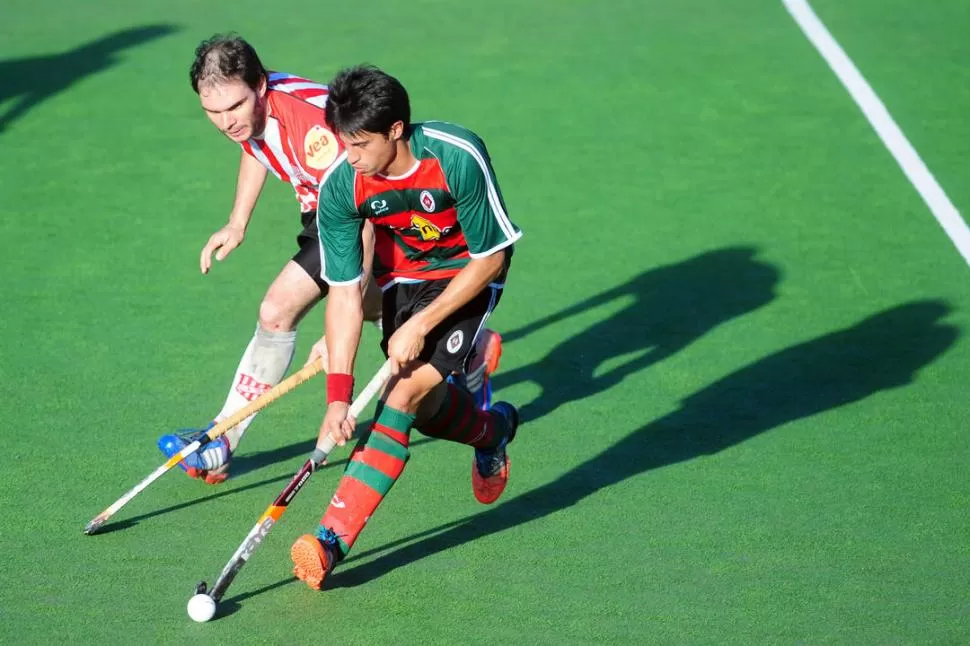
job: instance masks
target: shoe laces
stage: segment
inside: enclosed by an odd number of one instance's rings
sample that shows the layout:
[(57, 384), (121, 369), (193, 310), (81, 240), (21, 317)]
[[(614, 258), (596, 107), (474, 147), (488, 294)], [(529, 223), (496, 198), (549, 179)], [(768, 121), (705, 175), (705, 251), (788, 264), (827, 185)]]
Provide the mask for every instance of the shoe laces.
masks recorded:
[(334, 562), (342, 559), (342, 553), (340, 549), (338, 540), (340, 536), (331, 529), (323, 526), (319, 526), (315, 534), (316, 538), (329, 550)]
[(480, 475), (487, 478), (498, 474), (505, 464), (506, 458), (506, 454), (505, 447), (507, 438), (503, 438), (499, 445), (493, 448), (487, 449), (476, 448), (475, 453), (476, 466)]

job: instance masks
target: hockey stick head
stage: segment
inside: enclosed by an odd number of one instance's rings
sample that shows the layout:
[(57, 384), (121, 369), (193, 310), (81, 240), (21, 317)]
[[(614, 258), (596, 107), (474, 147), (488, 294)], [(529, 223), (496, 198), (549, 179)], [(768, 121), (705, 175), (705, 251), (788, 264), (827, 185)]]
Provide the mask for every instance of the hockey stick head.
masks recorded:
[(98, 532), (108, 518), (102, 514), (96, 517), (87, 523), (84, 529), (84, 535), (92, 535)]

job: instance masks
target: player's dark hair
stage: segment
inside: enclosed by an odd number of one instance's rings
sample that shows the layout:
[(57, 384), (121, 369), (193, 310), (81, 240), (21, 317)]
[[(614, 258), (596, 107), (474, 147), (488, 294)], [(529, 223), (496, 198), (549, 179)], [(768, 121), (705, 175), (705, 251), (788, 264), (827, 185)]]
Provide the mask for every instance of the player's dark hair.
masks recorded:
[(341, 70), (328, 85), (329, 91), (325, 110), (328, 123), (338, 132), (351, 135), (364, 131), (374, 133), (387, 134), (395, 122), (402, 121), (406, 129), (410, 124), (410, 106), (407, 91), (397, 79), (374, 66), (364, 65)]
[(251, 89), (256, 90), (267, 73), (255, 51), (249, 43), (236, 34), (218, 34), (200, 43), (195, 52), (195, 59), (190, 70), (190, 78), (193, 90), (198, 94), (200, 84), (210, 81), (224, 81), (239, 79), (246, 83)]

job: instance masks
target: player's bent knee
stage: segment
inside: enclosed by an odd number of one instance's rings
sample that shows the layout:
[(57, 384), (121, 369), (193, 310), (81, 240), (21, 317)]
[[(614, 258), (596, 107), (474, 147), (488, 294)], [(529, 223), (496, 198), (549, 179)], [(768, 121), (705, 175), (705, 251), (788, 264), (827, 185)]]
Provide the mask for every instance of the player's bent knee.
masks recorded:
[(387, 396), (385, 402), (387, 406), (411, 414), (416, 414), (423, 405), (422, 403), (430, 393), (424, 384), (410, 382), (408, 379), (397, 383)]
[(420, 401), (420, 396), (416, 393), (404, 392), (397, 390), (387, 396), (385, 404), (389, 407), (410, 414), (416, 413)]
[(297, 317), (291, 308), (287, 307), (282, 303), (268, 296), (262, 302), (259, 309), (259, 323), (262, 328), (271, 332), (286, 332), (294, 329), (297, 321)]

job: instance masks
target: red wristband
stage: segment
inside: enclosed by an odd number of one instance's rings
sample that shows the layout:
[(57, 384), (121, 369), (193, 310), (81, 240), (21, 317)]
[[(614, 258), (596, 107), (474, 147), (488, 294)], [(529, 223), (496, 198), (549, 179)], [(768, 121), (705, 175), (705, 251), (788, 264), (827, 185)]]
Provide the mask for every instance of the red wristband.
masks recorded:
[(344, 374), (336, 373), (327, 375), (327, 403), (339, 402), (350, 403), (352, 398), (353, 388), (353, 376), (349, 374)]

